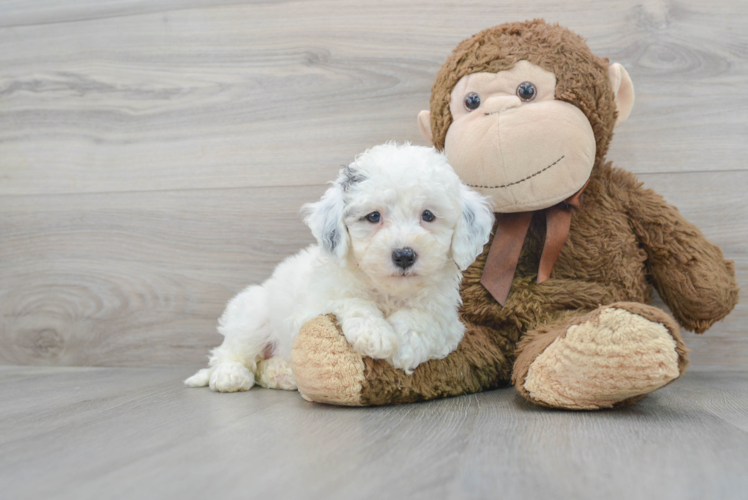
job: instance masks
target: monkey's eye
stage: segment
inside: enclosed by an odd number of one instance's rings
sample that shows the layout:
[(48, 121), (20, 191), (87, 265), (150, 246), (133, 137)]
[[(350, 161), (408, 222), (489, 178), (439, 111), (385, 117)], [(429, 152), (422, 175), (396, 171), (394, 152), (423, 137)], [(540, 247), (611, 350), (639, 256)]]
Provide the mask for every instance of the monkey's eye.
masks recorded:
[(375, 211), (375, 212), (370, 213), (364, 217), (368, 222), (373, 223), (379, 223), (381, 219), (381, 217), (380, 213)]
[(479, 95), (475, 92), (471, 92), (465, 97), (464, 102), (466, 108), (471, 111), (477, 109), (481, 103), (481, 99)]
[(531, 101), (535, 98), (537, 93), (536, 88), (534, 84), (526, 81), (522, 83), (517, 87), (516, 92), (517, 95), (522, 101), (527, 102)]
[(431, 211), (427, 210), (425, 210), (422, 214), (421, 219), (426, 222), (431, 222), (435, 220), (435, 216)]

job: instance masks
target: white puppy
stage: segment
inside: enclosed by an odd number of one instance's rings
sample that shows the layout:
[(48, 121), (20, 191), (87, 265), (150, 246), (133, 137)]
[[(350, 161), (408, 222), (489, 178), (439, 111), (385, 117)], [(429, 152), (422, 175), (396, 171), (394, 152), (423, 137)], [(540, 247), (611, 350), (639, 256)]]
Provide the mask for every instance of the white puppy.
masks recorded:
[(208, 386), (219, 393), (247, 390), (255, 383), (271, 388), (296, 389), (290, 365), (292, 344), (303, 324), (321, 314), (334, 313), (346, 338), (356, 351), (371, 357), (383, 359), (408, 373), (427, 360), (443, 358), (456, 349), (465, 331), (459, 319), (461, 269), (466, 269), (482, 251), (492, 229), (493, 214), (487, 199), (462, 184), (442, 154), (431, 148), (390, 143), (369, 149), (340, 171), (339, 177), (318, 202), (304, 206), (306, 221), (318, 243), (283, 261), (264, 284), (250, 286), (231, 300), (219, 321), (219, 332), (225, 336), (223, 343), (211, 352), (208, 366), (184, 382), (191, 387)]

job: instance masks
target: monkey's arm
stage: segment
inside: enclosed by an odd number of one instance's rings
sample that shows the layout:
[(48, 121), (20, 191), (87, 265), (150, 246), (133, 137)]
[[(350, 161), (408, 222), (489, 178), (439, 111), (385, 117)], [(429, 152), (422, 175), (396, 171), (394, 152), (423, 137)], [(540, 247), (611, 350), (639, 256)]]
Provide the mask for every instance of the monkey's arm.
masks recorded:
[(722, 320), (738, 302), (738, 287), (735, 279), (734, 262), (725, 260), (720, 248), (706, 240), (698, 228), (683, 218), (677, 209), (666, 202), (662, 196), (649, 189), (644, 189), (641, 183), (630, 173), (619, 171), (626, 196), (620, 196), (627, 201), (631, 226), (635, 232), (642, 247), (647, 253), (647, 267), (655, 287), (679, 323), (685, 328), (702, 334), (717, 321)]

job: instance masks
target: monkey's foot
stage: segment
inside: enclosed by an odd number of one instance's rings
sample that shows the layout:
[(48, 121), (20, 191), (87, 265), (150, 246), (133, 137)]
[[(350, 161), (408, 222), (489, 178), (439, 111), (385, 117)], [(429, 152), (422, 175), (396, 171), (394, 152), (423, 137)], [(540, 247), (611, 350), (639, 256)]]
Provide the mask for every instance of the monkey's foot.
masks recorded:
[(515, 364), (514, 382), (518, 391), (531, 401), (549, 407), (586, 410), (608, 408), (633, 402), (677, 379), (685, 370), (687, 363), (687, 352), (674, 321), (662, 311), (647, 305), (635, 303), (619, 303), (602, 307), (566, 325), (546, 327), (529, 333), (519, 347), (520, 353)]
[(256, 383), (263, 387), (272, 389), (293, 390), (297, 390), (296, 383), (290, 365), (285, 361), (279, 358), (268, 358), (257, 363)]

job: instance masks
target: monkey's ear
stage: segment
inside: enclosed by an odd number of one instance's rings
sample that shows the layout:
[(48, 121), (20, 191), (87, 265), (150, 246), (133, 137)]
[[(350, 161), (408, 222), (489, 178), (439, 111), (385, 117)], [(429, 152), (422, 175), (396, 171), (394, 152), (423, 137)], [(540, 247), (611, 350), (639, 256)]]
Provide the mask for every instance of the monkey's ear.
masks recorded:
[(618, 114), (615, 126), (621, 125), (630, 115), (634, 102), (634, 90), (633, 83), (626, 69), (620, 63), (614, 63), (609, 66), (609, 78), (615, 97), (615, 102)]
[(430, 118), (430, 111), (426, 110), (421, 110), (418, 115), (418, 122), (419, 128), (422, 134), (427, 141), (431, 144), (433, 144), (433, 137), (431, 129)]

